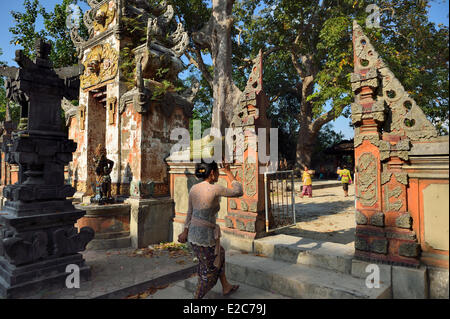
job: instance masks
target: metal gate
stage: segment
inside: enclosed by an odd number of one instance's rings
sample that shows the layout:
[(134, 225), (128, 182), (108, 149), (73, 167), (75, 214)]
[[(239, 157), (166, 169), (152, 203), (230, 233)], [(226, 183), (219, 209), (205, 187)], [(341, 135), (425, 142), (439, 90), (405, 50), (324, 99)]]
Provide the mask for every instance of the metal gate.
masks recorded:
[(271, 232), (283, 228), (292, 226), (296, 224), (295, 207), (294, 171), (281, 171), (277, 172), (264, 172), (265, 190), (265, 203), (266, 225), (266, 232)]

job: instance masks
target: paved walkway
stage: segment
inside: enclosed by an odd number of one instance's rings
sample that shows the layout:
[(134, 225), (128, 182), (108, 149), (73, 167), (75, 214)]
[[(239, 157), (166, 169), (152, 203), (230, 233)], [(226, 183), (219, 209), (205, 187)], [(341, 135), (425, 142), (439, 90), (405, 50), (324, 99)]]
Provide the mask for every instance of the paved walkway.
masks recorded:
[(283, 234), (339, 243), (348, 245), (354, 248), (354, 241), (356, 225), (354, 215), (355, 200), (354, 193), (354, 185), (349, 185), (349, 197), (344, 197), (342, 186), (313, 190), (313, 198), (295, 196), (295, 201), (296, 219), (297, 223), (295, 227), (290, 227), (275, 232), (278, 234)]
[(162, 288), (166, 287), (169, 283), (187, 278), (195, 272), (196, 263), (194, 263), (192, 253), (184, 250), (162, 249), (142, 249), (138, 250), (127, 248), (102, 251), (87, 251), (83, 253), (87, 265), (91, 266), (92, 276), (91, 281), (81, 282), (79, 289), (69, 289), (65, 288), (44, 290), (26, 299), (76, 299), (109, 298), (119, 299), (142, 298), (137, 294), (151, 294)]

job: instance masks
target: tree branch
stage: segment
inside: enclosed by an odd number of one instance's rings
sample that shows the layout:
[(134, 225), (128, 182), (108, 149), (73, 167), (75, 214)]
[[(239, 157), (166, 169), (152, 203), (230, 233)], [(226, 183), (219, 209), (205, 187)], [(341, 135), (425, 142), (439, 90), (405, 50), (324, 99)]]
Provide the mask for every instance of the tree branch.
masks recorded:
[(325, 113), (318, 118), (311, 124), (312, 130), (312, 131), (317, 133), (325, 124), (335, 119), (335, 109), (333, 106), (332, 109), (326, 113)]
[[(211, 88), (213, 88), (213, 79), (205, 64), (201, 55), (201, 52), (199, 48), (195, 47), (196, 48), (186, 50), (185, 54), (191, 63), (199, 69), (210, 87)], [(197, 60), (194, 59), (188, 52), (188, 50), (196, 54)]]

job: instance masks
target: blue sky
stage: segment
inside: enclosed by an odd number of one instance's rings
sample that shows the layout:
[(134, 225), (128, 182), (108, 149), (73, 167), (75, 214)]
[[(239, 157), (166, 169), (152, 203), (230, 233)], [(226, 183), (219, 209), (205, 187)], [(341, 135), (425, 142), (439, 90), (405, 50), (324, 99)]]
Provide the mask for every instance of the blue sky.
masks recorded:
[[(12, 11), (23, 11), (23, 0), (2, 0), (0, 3), (0, 21), (2, 21), (2, 26), (0, 29), (0, 47), (4, 53), (0, 58), (1, 61), (5, 61), (9, 66), (17, 65), (14, 61), (15, 50), (21, 49), (19, 48), (21, 47), (10, 44), (12, 37), (11, 33), (9, 32), (9, 28), (14, 25), (14, 21), (10, 13)], [(449, 26), (449, 0), (440, 0), (438, 1), (434, 1), (429, 11), (430, 20), (438, 24), (441, 23)], [(331, 123), (336, 131), (340, 131), (344, 134), (345, 138), (353, 138), (353, 129), (349, 127), (350, 120), (342, 117)], [(47, 10), (52, 10), (56, 3), (60, 3), (60, 0), (41, 0), (40, 2)], [(38, 29), (43, 22), (39, 21), (38, 20)]]

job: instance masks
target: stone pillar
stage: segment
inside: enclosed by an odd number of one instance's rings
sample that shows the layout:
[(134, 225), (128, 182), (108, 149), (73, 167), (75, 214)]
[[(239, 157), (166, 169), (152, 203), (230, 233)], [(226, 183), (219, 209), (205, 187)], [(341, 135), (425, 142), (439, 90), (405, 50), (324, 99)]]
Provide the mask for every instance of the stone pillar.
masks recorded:
[(353, 38), (355, 71), (352, 75), (352, 88), (355, 93), (355, 101), (352, 105), (352, 121), (355, 126), (356, 196), (356, 226), (355, 255), (358, 258), (399, 265), (419, 267), (421, 251), (414, 225), (420, 221), (412, 217), (409, 206), (411, 201), (407, 198), (411, 195), (408, 173), (404, 166), (409, 163), (412, 143), (428, 141), (438, 135), (435, 129), (379, 56), (359, 25), (355, 21)]
[(72, 159), (72, 155), (77, 145), (61, 131), (60, 107), (63, 96), (73, 99), (78, 90), (76, 78), (79, 74), (76, 68), (53, 70), (48, 59), (51, 46), (39, 40), (36, 47), (37, 52), (35, 61), (31, 61), (20, 51), (16, 51), (16, 60), (21, 68), (12, 70), (7, 81), (7, 97), (17, 102), (21, 107), (21, 127), (14, 133), (6, 151), (6, 161), (19, 167), (17, 184), (6, 186), (2, 193), (7, 200), (0, 214), (0, 297), (12, 298), (54, 285), (64, 287), (67, 276), (66, 267), (71, 264), (79, 267), (81, 279), (89, 279), (90, 270), (80, 253), (94, 236), (94, 231), (87, 226), (79, 231), (73, 226), (86, 212), (76, 209), (67, 198), (73, 196), (75, 190), (69, 185), (65, 185), (64, 168)]
[[(261, 52), (254, 63), (253, 69), (238, 106), (236, 107), (234, 116), (231, 124), (234, 129), (238, 130), (242, 129), (244, 136), (244, 141), (236, 141), (243, 144), (243, 163), (237, 163), (233, 171), (238, 180), (242, 182), (244, 195), (237, 199), (228, 199), (228, 213), (225, 219), (225, 226), (222, 231), (226, 234), (240, 238), (253, 239), (264, 236), (265, 232), (265, 197), (264, 176), (261, 168), (267, 164), (261, 164), (257, 140), (258, 129), (262, 128), (266, 129), (266, 134), (270, 129), (270, 123), (266, 116), (266, 110), (269, 104), (268, 99), (263, 90), (263, 66), (262, 56)], [(266, 137), (266, 152), (268, 149), (269, 142), (267, 133)], [(242, 146), (237, 144), (237, 149)]]

